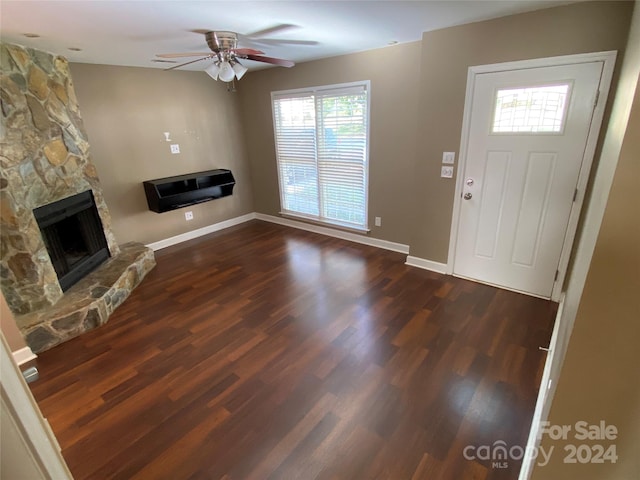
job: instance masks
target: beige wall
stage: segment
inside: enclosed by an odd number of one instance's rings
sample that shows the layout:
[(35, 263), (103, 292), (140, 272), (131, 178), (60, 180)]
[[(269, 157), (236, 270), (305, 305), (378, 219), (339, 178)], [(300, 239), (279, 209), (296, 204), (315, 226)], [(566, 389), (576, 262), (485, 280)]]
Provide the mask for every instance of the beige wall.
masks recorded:
[[(275, 215), (280, 211), (270, 99), (271, 91), (364, 80), (371, 80), (369, 221), (372, 237), (411, 245), (411, 255), (445, 263), (447, 258), (455, 181), (439, 178), (442, 152), (459, 150), (467, 70), (469, 66), (539, 57), (624, 48), (632, 2), (587, 2), (424, 33), (422, 41), (299, 64), (292, 69), (274, 68), (252, 72), (243, 78), (235, 95), (200, 72), (164, 72), (152, 69), (75, 64), (71, 67), (84, 120), (118, 241), (156, 241), (252, 211)], [(158, 215), (148, 211), (141, 181), (218, 167), (231, 168), (238, 182), (234, 196), (192, 207), (196, 220), (186, 223), (183, 209)], [(183, 153), (171, 156), (163, 132), (169, 131)], [(373, 227), (373, 216), (382, 216), (382, 227)], [(403, 73), (403, 79), (394, 78), (397, 71)]]
[[(549, 465), (535, 468), (533, 480), (551, 480), (568, 478), (622, 480), (640, 477), (640, 383), (638, 369), (640, 362), (640, 218), (638, 213), (637, 188), (640, 172), (640, 88), (638, 76), (640, 69), (640, 11), (634, 15), (634, 40), (630, 40), (628, 56), (624, 60), (633, 64), (631, 81), (638, 85), (621, 101), (633, 102), (609, 197), (568, 349), (549, 417), (550, 424), (573, 425), (581, 420), (596, 424), (602, 420), (618, 428), (619, 434), (617, 440), (592, 442), (606, 446), (615, 444), (619, 458), (617, 464), (565, 464), (563, 450), (566, 443), (583, 443), (578, 441), (569, 442), (555, 441), (543, 436), (543, 449), (554, 447), (556, 451)], [(623, 120), (612, 119), (612, 129), (624, 128)], [(619, 133), (614, 131), (611, 136), (617, 137)]]
[(16, 324), (14, 317), (7, 304), (4, 295), (0, 293), (0, 329), (4, 335), (9, 346), (12, 352), (19, 350), (26, 347), (26, 343)]
[[(411, 233), (411, 219), (408, 214), (408, 208), (414, 200), (412, 196), (416, 122), (418, 110), (420, 50), (420, 41), (360, 53), (299, 64), (290, 69), (275, 68), (254, 72), (241, 79), (239, 91), (242, 100), (243, 122), (247, 136), (247, 145), (253, 178), (253, 189), (256, 211), (276, 216), (280, 210), (270, 93), (274, 91), (365, 80), (371, 80), (370, 132), (369, 219), (372, 237), (408, 244)], [(382, 216), (382, 227), (373, 226), (375, 216)], [(396, 80), (398, 71), (404, 77)]]
[(412, 217), (414, 227), (411, 239), (411, 255), (446, 264), (455, 189), (454, 181), (439, 178), (443, 150), (459, 152), (468, 66), (571, 54), (624, 49), (633, 2), (586, 2), (423, 33), (422, 41), (420, 113), (417, 122), (419, 127), (418, 131)]
[[(226, 85), (214, 81), (203, 72), (175, 71), (167, 72), (155, 69), (79, 64), (71, 64), (71, 70), (94, 161), (104, 190), (104, 196), (113, 220), (113, 230), (119, 243), (130, 241), (150, 243), (253, 211), (251, 185), (237, 95), (227, 92)], [(236, 179), (236, 187), (232, 196), (161, 214), (149, 212), (142, 184), (146, 180), (207, 170), (215, 168), (230, 168)], [(163, 134), (169, 130), (172, 141), (180, 145), (181, 154), (172, 155)], [(194, 220), (186, 222), (184, 216), (186, 210), (193, 210)]]
[[(299, 64), (291, 69), (267, 69), (248, 74), (240, 83), (240, 93), (247, 144), (254, 184), (253, 189), (256, 211), (277, 216), (280, 209), (270, 99), (270, 91), (371, 79), (371, 101), (369, 223), (373, 225), (373, 216), (382, 216), (382, 227), (371, 226), (371, 237), (409, 244), (412, 255), (444, 263), (447, 259), (454, 191), (454, 180), (440, 178), (442, 151), (459, 151), (468, 66), (541, 57), (609, 50), (623, 51), (632, 7), (632, 2), (586, 2), (424, 33), (422, 41), (382, 49)], [(397, 72), (401, 72), (402, 78), (396, 80)]]

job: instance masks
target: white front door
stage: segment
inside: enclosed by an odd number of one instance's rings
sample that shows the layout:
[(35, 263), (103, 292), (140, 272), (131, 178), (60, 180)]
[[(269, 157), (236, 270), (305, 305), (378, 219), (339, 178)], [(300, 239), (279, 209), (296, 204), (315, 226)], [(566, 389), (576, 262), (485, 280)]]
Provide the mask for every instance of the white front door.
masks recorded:
[(603, 61), (477, 74), (473, 92), (465, 168), (453, 270), (455, 275), (546, 298), (551, 297), (580, 173), (603, 69)]

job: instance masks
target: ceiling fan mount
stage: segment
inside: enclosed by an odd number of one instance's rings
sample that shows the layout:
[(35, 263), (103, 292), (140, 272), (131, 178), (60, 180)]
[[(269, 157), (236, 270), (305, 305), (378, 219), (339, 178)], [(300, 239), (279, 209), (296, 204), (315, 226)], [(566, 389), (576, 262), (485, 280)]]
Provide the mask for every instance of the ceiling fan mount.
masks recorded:
[(205, 38), (210, 49), (214, 52), (236, 50), (238, 41), (236, 32), (224, 31), (210, 31), (205, 33)]

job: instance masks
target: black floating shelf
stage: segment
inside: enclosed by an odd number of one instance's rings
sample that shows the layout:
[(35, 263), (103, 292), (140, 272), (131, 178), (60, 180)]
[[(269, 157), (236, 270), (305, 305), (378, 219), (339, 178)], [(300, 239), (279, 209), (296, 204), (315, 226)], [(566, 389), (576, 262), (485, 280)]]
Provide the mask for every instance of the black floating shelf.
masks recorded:
[(177, 209), (231, 195), (235, 184), (235, 180), (230, 170), (224, 169), (212, 170), (184, 175), (145, 181), (143, 183), (148, 204), (150, 210), (159, 213)]

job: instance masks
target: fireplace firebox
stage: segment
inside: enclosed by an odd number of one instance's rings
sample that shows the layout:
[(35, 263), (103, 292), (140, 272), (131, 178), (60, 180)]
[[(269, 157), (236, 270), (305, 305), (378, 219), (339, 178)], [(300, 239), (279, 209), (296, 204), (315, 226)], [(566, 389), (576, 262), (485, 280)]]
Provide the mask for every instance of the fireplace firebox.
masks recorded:
[(96, 207), (92, 191), (90, 190), (38, 208), (33, 211), (39, 227), (53, 266), (57, 274), (61, 289), (65, 291), (105, 261), (110, 255), (101, 220)]

